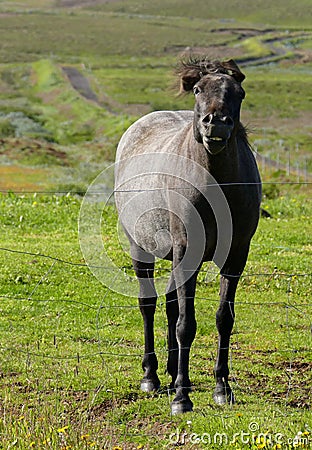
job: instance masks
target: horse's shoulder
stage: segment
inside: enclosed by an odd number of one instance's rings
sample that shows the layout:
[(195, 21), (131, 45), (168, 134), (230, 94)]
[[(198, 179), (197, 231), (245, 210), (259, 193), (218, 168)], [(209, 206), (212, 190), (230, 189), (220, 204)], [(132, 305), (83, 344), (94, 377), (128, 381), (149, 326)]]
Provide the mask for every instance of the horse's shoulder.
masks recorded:
[(192, 123), (193, 117), (193, 111), (186, 110), (174, 111), (169, 111), (163, 110), (165, 111), (155, 111), (148, 114), (142, 117), (136, 121), (133, 125), (135, 127), (140, 127), (148, 125), (154, 128), (159, 126), (167, 128), (171, 127), (178, 128), (186, 124)]

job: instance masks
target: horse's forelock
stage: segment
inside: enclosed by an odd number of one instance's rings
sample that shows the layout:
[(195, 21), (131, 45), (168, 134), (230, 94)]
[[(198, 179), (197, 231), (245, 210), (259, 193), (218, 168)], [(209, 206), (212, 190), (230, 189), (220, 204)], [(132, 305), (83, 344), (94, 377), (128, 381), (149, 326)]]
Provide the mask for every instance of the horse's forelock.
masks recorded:
[(176, 72), (180, 80), (181, 86), (180, 92), (187, 92), (191, 90), (196, 82), (198, 82), (203, 76), (213, 74), (225, 74), (230, 76), (240, 83), (245, 79), (245, 75), (241, 71), (234, 60), (223, 61), (217, 60), (210, 60), (206, 57), (202, 58), (192, 58), (192, 57), (185, 61), (181, 61), (176, 70)]
[(205, 75), (222, 73), (224, 74), (228, 74), (228, 70), (223, 66), (222, 62), (218, 61), (212, 61), (205, 58), (192, 58), (192, 57), (187, 60), (182, 60), (176, 68), (176, 74), (180, 81), (180, 93), (188, 92), (192, 90), (194, 85)]
[(227, 74), (228, 72), (226, 68), (222, 64), (222, 62), (217, 60), (213, 61), (209, 60), (206, 58), (190, 58), (185, 61), (181, 61), (180, 65), (178, 66), (177, 73), (181, 78), (186, 76), (193, 75), (197, 73), (199, 77), (201, 77), (210, 74), (222, 73)]

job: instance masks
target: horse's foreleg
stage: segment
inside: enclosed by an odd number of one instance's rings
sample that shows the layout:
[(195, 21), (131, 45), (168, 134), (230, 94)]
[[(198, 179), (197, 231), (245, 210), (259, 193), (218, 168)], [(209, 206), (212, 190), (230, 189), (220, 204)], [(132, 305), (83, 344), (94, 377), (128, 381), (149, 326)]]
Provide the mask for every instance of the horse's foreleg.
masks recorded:
[[(178, 345), (178, 364), (177, 377), (175, 383), (176, 395), (172, 403), (171, 408), (172, 414), (177, 414), (192, 411), (193, 405), (189, 397), (189, 393), (191, 389), (191, 383), (189, 377), (189, 359), (190, 349), (196, 333), (196, 325), (194, 305), (194, 301), (196, 282), (198, 271), (193, 271), (191, 277), (188, 270), (183, 268), (181, 263), (180, 267), (175, 269), (175, 278), (177, 287), (179, 311), (179, 315), (176, 327), (176, 334)], [(181, 282), (185, 279), (185, 282)]]
[(216, 382), (216, 387), (213, 396), (214, 401), (218, 404), (233, 403), (234, 401), (234, 397), (228, 382), (229, 371), (228, 362), (230, 339), (235, 317), (234, 308), (234, 301), (236, 289), (239, 280), (239, 276), (221, 275), (220, 286), (220, 303), (219, 308), (216, 314), (216, 324), (219, 335), (218, 344), (218, 349), (217, 358), (214, 371)]
[(144, 372), (143, 378), (141, 381), (141, 390), (148, 392), (159, 389), (160, 383), (157, 375), (158, 363), (154, 348), (154, 317), (156, 306), (157, 296), (154, 284), (153, 276), (154, 266), (154, 258), (144, 252), (144, 255), (140, 255), (136, 254), (133, 260), (134, 269), (140, 285), (139, 300), (139, 305), (144, 323), (144, 332), (145, 346), (144, 355), (142, 363), (142, 367)]
[(174, 279), (173, 274), (171, 274), (166, 293), (166, 311), (168, 323), (168, 349), (167, 372), (171, 375), (172, 379), (170, 386), (170, 388), (174, 388), (174, 383), (177, 377), (178, 363), (178, 346), (176, 334), (176, 326), (179, 314), (179, 310), (177, 293)]

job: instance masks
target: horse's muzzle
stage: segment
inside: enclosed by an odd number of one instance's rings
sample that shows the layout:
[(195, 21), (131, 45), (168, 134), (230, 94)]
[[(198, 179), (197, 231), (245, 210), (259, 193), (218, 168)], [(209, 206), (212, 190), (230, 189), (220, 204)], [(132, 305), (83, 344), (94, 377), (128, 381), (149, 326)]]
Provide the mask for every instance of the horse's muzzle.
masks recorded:
[(212, 154), (217, 154), (223, 150), (227, 145), (228, 140), (231, 136), (234, 126), (233, 120), (215, 120), (207, 122), (203, 121), (203, 136), (202, 134), (203, 143), (207, 151)]
[(226, 146), (228, 140), (221, 137), (206, 137), (206, 135), (203, 139), (203, 144), (206, 149), (209, 153), (213, 155), (217, 154), (223, 150)]

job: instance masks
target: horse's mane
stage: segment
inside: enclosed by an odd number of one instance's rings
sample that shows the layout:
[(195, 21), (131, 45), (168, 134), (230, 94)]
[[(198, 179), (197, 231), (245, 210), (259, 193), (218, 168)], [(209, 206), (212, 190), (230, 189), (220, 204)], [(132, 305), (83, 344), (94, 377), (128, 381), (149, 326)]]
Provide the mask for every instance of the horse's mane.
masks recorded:
[(248, 136), (248, 128), (245, 126), (240, 122), (238, 126), (237, 135), (238, 138), (252, 151), (254, 151), (249, 141)]
[(180, 61), (176, 68), (176, 74), (180, 77), (187, 76), (191, 76), (197, 73), (201, 73), (201, 76), (218, 73), (229, 74), (228, 69), (224, 65), (224, 63), (219, 60), (211, 60), (206, 57), (190, 57), (189, 59)]

